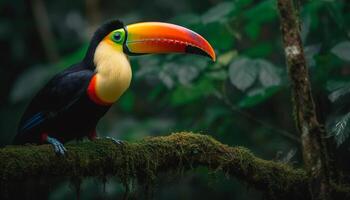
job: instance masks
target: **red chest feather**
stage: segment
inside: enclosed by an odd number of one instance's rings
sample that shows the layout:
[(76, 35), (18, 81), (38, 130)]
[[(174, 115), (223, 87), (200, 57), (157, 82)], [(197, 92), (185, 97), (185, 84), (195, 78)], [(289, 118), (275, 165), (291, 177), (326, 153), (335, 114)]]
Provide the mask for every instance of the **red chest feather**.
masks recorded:
[(94, 75), (91, 80), (88, 87), (87, 92), (88, 95), (91, 100), (95, 103), (102, 106), (108, 106), (112, 105), (112, 103), (106, 102), (102, 100), (102, 99), (98, 97), (96, 90), (96, 77), (97, 79), (96, 75)]

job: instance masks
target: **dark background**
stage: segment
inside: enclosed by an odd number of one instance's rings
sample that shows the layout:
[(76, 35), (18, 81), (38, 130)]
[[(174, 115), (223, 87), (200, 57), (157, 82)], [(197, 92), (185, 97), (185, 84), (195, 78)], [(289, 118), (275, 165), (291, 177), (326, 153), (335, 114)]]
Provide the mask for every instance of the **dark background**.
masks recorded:
[[(294, 125), (291, 98), (282, 45), (276, 2), (272, 0), (236, 0), (232, 1), (210, 0), (155, 0), (151, 1), (129, 0), (125, 1), (111, 0), (100, 1), (96, 0), (47, 1), (41, 0), (0, 0), (0, 7), (0, 64), (0, 142), (2, 146), (10, 144), (16, 132), (16, 127), (22, 113), (32, 97), (52, 75), (79, 61), (84, 55), (89, 39), (96, 28), (106, 20), (115, 18), (120, 19), (126, 24), (143, 21), (159, 21), (175, 23), (189, 28), (203, 35), (213, 46), (217, 54), (218, 61), (214, 63), (205, 58), (191, 55), (150, 55), (131, 58), (133, 73), (133, 80), (130, 88), (99, 124), (100, 135), (108, 135), (124, 140), (135, 141), (148, 136), (166, 135), (179, 131), (191, 131), (201, 134), (208, 134), (228, 145), (243, 145), (260, 157), (289, 163), (295, 166), (301, 166), (301, 151), (297, 132)], [(297, 3), (300, 7), (301, 31), (310, 73), (315, 101), (321, 121), (325, 124), (329, 134), (335, 136), (337, 155), (341, 157), (349, 154), (349, 142), (346, 140), (349, 134), (348, 122), (350, 118), (348, 103), (350, 88), (350, 28), (350, 7), (346, 0), (310, 0)], [(235, 180), (219, 173), (208, 172), (205, 168), (199, 168), (179, 175), (161, 175), (155, 188), (154, 195), (155, 199), (260, 199), (262, 194)], [(81, 199), (108, 199), (122, 196), (125, 188), (111, 177), (105, 186), (100, 180), (91, 178), (84, 181), (81, 187)], [(56, 181), (50, 188), (49, 199), (61, 199), (74, 198), (76, 194), (71, 183), (67, 181)]]

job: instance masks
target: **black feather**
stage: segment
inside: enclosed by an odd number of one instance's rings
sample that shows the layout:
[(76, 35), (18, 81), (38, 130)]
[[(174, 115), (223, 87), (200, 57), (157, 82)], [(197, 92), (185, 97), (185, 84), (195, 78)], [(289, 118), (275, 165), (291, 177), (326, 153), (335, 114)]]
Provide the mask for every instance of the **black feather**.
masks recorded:
[(114, 30), (119, 29), (124, 27), (124, 25), (121, 21), (117, 20), (112, 20), (105, 23), (97, 29), (92, 38), (86, 54), (84, 60), (85, 65), (91, 68), (93, 68), (93, 57), (98, 44), (99, 44), (100, 41), (111, 32)]
[(31, 102), (24, 113), (19, 126), (17, 135), (14, 142), (18, 144), (26, 142), (35, 143), (39, 142), (38, 139), (43, 131), (49, 131), (52, 125), (52, 121), (58, 120), (59, 116), (73, 108), (78, 100), (82, 99), (86, 94), (86, 89), (92, 76), (93, 76), (94, 72), (83, 68), (81, 64), (77, 64), (53, 77), (36, 95)]
[(94, 54), (97, 46), (102, 39), (112, 31), (123, 27), (123, 23), (117, 20), (112, 20), (102, 25), (94, 34), (92, 38), (86, 54), (84, 58), (81, 62), (74, 65), (56, 75), (38, 92), (29, 105), (23, 115), (19, 126), (17, 134), (14, 140), (14, 144), (33, 143), (40, 143), (40, 136), (44, 133), (56, 138), (63, 142), (83, 137), (94, 131), (99, 120), (108, 110), (111, 106), (103, 106), (95, 104), (88, 96), (87, 89), (90, 82), (95, 73), (94, 71), (95, 67), (93, 61)]

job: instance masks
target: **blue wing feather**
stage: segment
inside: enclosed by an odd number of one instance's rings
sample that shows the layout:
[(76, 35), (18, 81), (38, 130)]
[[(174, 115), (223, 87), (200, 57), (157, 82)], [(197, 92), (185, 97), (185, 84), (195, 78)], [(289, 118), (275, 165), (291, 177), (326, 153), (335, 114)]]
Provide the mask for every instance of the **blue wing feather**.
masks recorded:
[(25, 121), (25, 122), (21, 127), (20, 132), (24, 132), (38, 125), (45, 120), (45, 117), (42, 112), (40, 112), (36, 114), (32, 117)]

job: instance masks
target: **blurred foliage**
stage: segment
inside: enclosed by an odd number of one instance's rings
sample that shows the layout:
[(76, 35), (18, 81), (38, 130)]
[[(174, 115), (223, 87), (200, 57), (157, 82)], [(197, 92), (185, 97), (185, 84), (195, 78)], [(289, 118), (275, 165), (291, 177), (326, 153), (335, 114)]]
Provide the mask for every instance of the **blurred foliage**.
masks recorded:
[[(0, 70), (2, 77), (1, 81), (0, 114), (1, 144), (9, 144), (15, 134), (16, 126), (21, 114), (33, 95), (55, 73), (82, 59), (92, 32), (104, 19), (119, 18), (126, 23), (141, 21), (166, 21), (185, 26), (201, 34), (212, 44), (217, 54), (217, 62), (214, 63), (202, 57), (186, 55), (150, 55), (131, 58), (134, 77), (130, 88), (99, 124), (100, 134), (111, 135), (128, 140), (136, 140), (146, 136), (166, 134), (178, 130), (190, 130), (212, 135), (219, 140), (230, 145), (244, 145), (260, 156), (268, 159), (289, 160), (299, 166), (301, 157), (298, 143), (285, 136), (299, 137), (294, 127), (291, 103), (276, 5), (275, 0), (239, 0), (225, 1), (221, 0), (187, 1), (157, 0), (152, 2), (132, 0), (126, 1), (106, 1), (100, 2), (96, 0), (60, 1), (31, 1), (5, 0), (0, 2), (0, 42), (3, 61)], [(301, 31), (310, 73), (315, 100), (321, 119), (330, 135), (334, 137), (339, 149), (338, 153), (340, 157), (349, 154), (348, 141), (350, 126), (350, 4), (345, 0), (309, 0), (302, 2), (300, 15), (301, 21)], [(168, 180), (158, 185), (155, 194), (156, 199), (212, 199), (214, 190), (219, 199), (253, 199), (261, 196), (255, 192), (242, 193), (242, 185), (221, 178), (212, 180), (207, 179), (205, 170), (198, 170), (195, 174), (187, 175), (175, 181)], [(37, 28), (39, 22), (33, 16), (33, 7), (37, 2), (42, 3), (48, 14), (50, 29), (55, 39), (51, 45), (58, 53), (60, 60), (56, 62), (50, 61)], [(123, 192), (122, 187), (113, 181), (107, 184), (104, 192), (93, 185), (95, 181), (87, 181), (83, 187), (84, 196), (94, 199), (120, 197)], [(57, 199), (71, 197), (75, 193), (65, 185), (56, 184), (50, 198)], [(350, 169), (350, 163), (346, 164), (344, 171)]]

